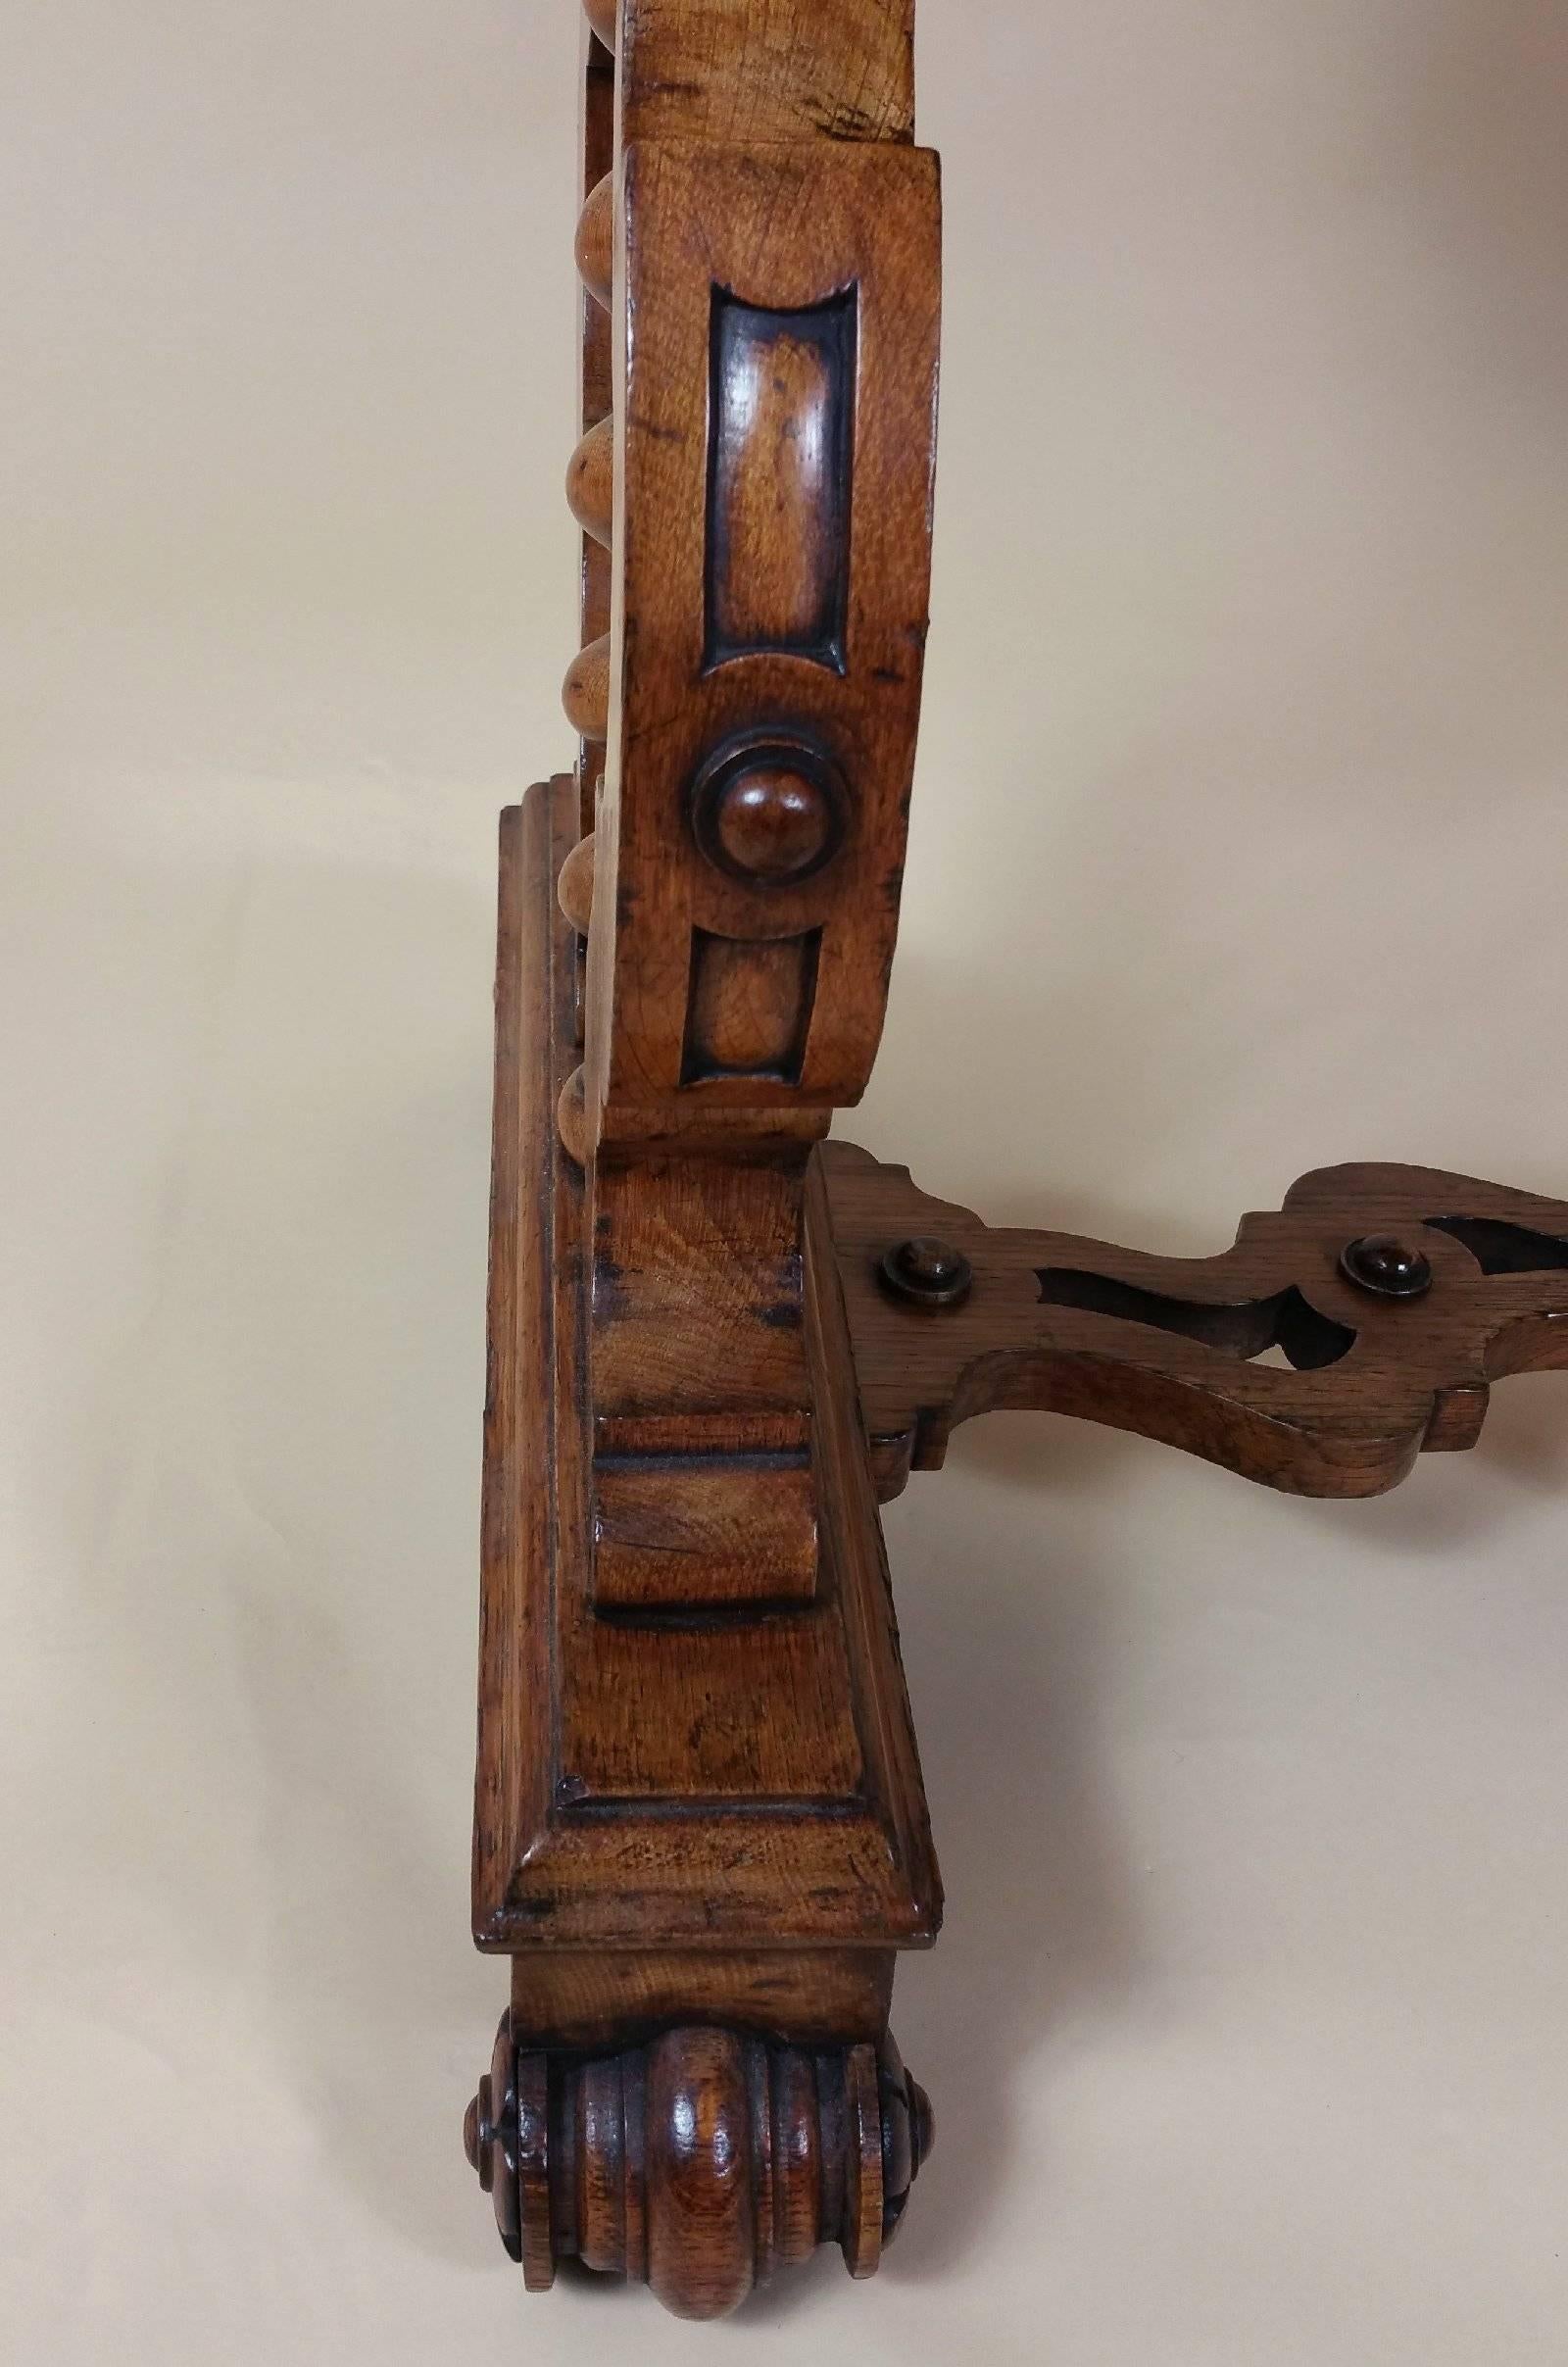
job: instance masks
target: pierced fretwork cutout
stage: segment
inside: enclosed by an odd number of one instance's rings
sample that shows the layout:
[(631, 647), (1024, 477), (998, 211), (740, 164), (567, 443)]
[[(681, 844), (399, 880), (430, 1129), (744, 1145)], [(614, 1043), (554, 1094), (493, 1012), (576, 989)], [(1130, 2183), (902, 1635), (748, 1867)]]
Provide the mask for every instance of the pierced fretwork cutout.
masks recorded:
[(1041, 1304), (1074, 1308), (1119, 1318), (1212, 1346), (1248, 1362), (1262, 1357), (1277, 1347), (1295, 1370), (1315, 1370), (1340, 1361), (1354, 1344), (1357, 1333), (1317, 1311), (1294, 1285), (1247, 1302), (1214, 1305), (1169, 1296), (1078, 1268), (1038, 1268)]
[(1568, 1270), (1568, 1241), (1500, 1219), (1450, 1216), (1427, 1218), (1428, 1225), (1452, 1237), (1475, 1257), (1486, 1275), (1524, 1274)]

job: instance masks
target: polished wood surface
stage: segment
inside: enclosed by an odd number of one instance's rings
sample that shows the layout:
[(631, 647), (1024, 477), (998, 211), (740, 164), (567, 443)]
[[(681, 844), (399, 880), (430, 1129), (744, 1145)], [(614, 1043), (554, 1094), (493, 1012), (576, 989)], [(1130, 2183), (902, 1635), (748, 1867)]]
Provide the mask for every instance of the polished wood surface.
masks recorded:
[(887, 2026), (896, 1958), (892, 1948), (714, 1948), (696, 1947), (658, 1948), (537, 1948), (514, 1954), (511, 1995), (515, 2024), (541, 2045), (569, 2049), (598, 2048), (649, 2037), (680, 2020), (710, 2020), (760, 2036), (788, 2032), (797, 2043), (813, 2046), (862, 2040), (876, 2043)]
[(819, 2243), (838, 2243), (852, 2276), (870, 2276), (897, 2228), (934, 2134), (930, 2104), (890, 2040), (819, 2048), (775, 2045), (714, 2025), (687, 2024), (609, 2055), (565, 2055), (533, 2047), (512, 2014), (503, 2018), (491, 2061), (465, 2121), (466, 2149), (492, 2202), (501, 2238), (532, 2290), (549, 2288), (559, 2259), (572, 2257), (600, 2273), (647, 2283), (674, 2315), (699, 2320), (725, 2316), (778, 2272), (808, 2257)]
[(619, 48), (625, 139), (694, 140), (759, 147), (782, 143), (901, 143), (913, 136), (913, 0), (623, 0)]
[(586, 1287), (588, 1177), (560, 1145), (553, 1114), (576, 1048), (570, 1038), (576, 933), (559, 908), (556, 878), (576, 837), (575, 784), (564, 776), (504, 816), (474, 1909), (480, 1944), (503, 1950), (668, 1948), (892, 1949), (933, 1937), (941, 1902), (853, 1390), (823, 1391), (824, 1331), (843, 1321), (831, 1246), (808, 1234), (804, 1153), (648, 1159), (601, 1175), (593, 1307)]

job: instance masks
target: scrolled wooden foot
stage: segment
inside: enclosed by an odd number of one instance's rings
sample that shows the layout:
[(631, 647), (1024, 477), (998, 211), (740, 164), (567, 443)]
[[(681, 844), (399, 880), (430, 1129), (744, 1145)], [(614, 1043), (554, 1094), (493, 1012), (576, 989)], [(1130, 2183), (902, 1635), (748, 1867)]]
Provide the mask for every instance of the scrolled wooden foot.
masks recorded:
[(814, 2051), (701, 2025), (670, 2030), (647, 2045), (592, 2058), (515, 2044), (510, 2013), (501, 2020), (491, 2065), (465, 2118), (466, 2150), (492, 2201), (502, 2241), (532, 2291), (549, 2287), (557, 2259), (574, 2255), (594, 2271), (647, 2283), (674, 2315), (699, 2320), (726, 2315), (782, 2267), (802, 2261), (822, 2242), (839, 2242), (852, 2276), (870, 2276), (893, 2234), (934, 2136), (930, 2105), (891, 2041)]

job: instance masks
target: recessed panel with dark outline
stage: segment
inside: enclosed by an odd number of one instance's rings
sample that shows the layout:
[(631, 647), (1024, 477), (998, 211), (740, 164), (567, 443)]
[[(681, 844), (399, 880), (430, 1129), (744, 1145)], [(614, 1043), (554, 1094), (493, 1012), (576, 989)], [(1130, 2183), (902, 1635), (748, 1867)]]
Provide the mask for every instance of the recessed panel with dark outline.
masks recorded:
[(742, 656), (767, 652), (795, 655), (843, 674), (849, 584), (858, 296), (853, 286), (814, 307), (791, 311), (754, 307), (716, 286), (712, 294), (705, 581), (705, 672)]

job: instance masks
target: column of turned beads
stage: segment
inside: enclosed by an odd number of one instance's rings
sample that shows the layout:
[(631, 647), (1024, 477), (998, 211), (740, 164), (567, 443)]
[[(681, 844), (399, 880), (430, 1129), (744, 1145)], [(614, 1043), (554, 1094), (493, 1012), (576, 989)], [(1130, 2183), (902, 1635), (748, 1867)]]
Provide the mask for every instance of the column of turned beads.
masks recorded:
[[(566, 718), (583, 745), (584, 797), (601, 767), (610, 726), (610, 638), (607, 632), (589, 641), (568, 666), (562, 689)], [(607, 416), (587, 427), (567, 466), (567, 504), (586, 536), (607, 552), (612, 546), (613, 498), (613, 420)], [(580, 212), (573, 245), (578, 273), (593, 302), (608, 311), (611, 302), (613, 256), (613, 172), (609, 172), (592, 186)], [(586, 939), (592, 908), (593, 837), (589, 831), (563, 867), (558, 892), (563, 911), (582, 941)], [(580, 1164), (586, 1156), (586, 1116), (581, 1067), (567, 1081), (558, 1104), (558, 1124), (563, 1147)], [(618, 0), (583, 0), (596, 40), (613, 56), (618, 40)], [(581, 979), (579, 975), (578, 1039), (581, 1043)]]

